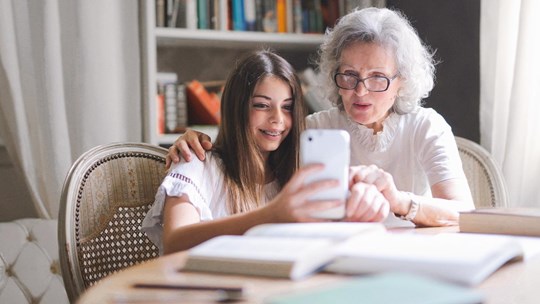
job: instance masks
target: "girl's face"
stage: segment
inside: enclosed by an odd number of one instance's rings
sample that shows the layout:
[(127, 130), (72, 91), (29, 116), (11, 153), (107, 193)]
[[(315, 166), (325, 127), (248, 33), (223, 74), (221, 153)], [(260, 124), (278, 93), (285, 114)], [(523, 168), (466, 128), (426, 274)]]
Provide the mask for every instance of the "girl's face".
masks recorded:
[[(352, 120), (369, 128), (374, 130), (374, 133), (382, 131), (384, 119), (388, 116), (393, 105), (401, 84), (402, 83), (398, 75), (394, 80), (390, 80), (390, 84), (387, 90), (382, 92), (371, 92), (367, 90), (365, 85), (360, 82), (354, 90), (339, 89), (338, 93), (342, 98), (344, 108), (348, 115)], [(373, 76), (383, 76), (391, 79), (397, 74), (397, 70), (393, 54), (381, 46), (375, 43), (356, 42), (344, 49), (341, 55), (339, 68), (338, 72), (364, 79)]]
[(288, 134), (292, 125), (292, 112), (294, 104), (293, 98), (290, 86), (278, 77), (265, 77), (259, 81), (254, 90), (253, 95), (250, 101), (250, 128), (252, 129), (253, 135), (258, 147), (266, 160), (270, 151), (275, 151)]

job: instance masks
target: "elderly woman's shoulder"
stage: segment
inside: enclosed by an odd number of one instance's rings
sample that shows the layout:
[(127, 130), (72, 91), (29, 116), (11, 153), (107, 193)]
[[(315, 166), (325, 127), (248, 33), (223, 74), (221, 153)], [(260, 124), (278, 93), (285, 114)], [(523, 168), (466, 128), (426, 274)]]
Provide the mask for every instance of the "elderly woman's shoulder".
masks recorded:
[(306, 117), (306, 123), (308, 128), (326, 128), (337, 127), (342, 124), (346, 121), (346, 113), (338, 108), (333, 106), (332, 108), (311, 114)]
[(418, 109), (410, 113), (405, 115), (407, 123), (407, 125), (413, 125), (417, 128), (430, 128), (436, 126), (444, 128), (448, 128), (448, 124), (445, 119), (445, 118), (434, 109), (430, 108), (419, 107)]

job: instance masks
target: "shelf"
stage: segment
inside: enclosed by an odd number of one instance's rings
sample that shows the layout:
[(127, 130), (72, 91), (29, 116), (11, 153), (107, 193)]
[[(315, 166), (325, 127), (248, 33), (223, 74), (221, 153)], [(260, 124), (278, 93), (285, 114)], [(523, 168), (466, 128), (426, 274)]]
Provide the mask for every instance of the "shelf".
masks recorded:
[[(243, 53), (252, 50), (267, 48), (272, 49), (287, 57), (291, 64), (295, 62), (301, 66), (305, 66), (309, 64), (310, 55), (316, 52), (318, 48), (323, 41), (324, 35), (320, 34), (273, 33), (241, 31), (197, 30), (177, 28), (156, 27), (155, 10), (156, 0), (139, 0), (141, 11), (140, 15), (141, 61), (142, 127), (142, 137), (145, 142), (166, 146), (173, 144), (180, 134), (159, 134), (158, 130), (156, 98), (157, 94), (157, 74), (160, 66), (166, 66), (166, 70), (175, 72), (182, 75), (182, 79), (224, 79), (223, 72), (231, 68), (228, 61), (233, 62)], [(191, 126), (191, 128), (200, 129), (207, 134), (214, 140), (217, 134), (217, 128), (208, 128), (204, 126)], [(218, 61), (211, 64), (200, 58), (209, 58)], [(208, 64), (209, 70), (200, 69), (201, 64)], [(214, 78), (217, 74), (221, 78)]]
[(167, 46), (168, 47), (180, 46), (185, 47), (202, 47), (249, 48), (258, 47), (262, 45), (272, 47), (279, 49), (306, 50), (312, 50), (317, 48), (322, 43), (324, 35), (320, 34), (303, 34), (281, 33), (250, 32), (234, 31), (198, 30), (192, 30), (173, 28), (154, 28), (157, 45), (161, 47)]
[[(203, 125), (195, 125), (188, 127), (190, 128), (197, 131), (207, 134), (211, 139), (213, 141), (216, 139), (218, 131), (218, 126), (208, 125), (209, 126)], [(163, 145), (172, 145), (178, 137), (182, 135), (181, 133), (170, 133), (168, 134), (158, 134), (157, 139), (158, 144)]]

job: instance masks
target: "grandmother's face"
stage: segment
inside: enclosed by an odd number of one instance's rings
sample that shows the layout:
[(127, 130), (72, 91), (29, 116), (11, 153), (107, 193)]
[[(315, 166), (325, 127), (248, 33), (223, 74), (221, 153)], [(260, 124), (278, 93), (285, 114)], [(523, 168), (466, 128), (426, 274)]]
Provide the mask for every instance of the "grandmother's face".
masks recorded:
[[(375, 43), (356, 42), (344, 49), (341, 55), (338, 73), (354, 76), (361, 79), (376, 76), (382, 76), (390, 79), (388, 89), (382, 92), (375, 92), (367, 90), (363, 83), (358, 83), (355, 89), (349, 90), (340, 88), (338, 92), (342, 99), (344, 108), (350, 118), (354, 121), (374, 130), (374, 133), (382, 131), (384, 119), (388, 116), (396, 98), (401, 82), (399, 75), (391, 80), (398, 73), (393, 53)], [(380, 88), (377, 84), (381, 81), (386, 85), (386, 79), (378, 77), (369, 89)]]

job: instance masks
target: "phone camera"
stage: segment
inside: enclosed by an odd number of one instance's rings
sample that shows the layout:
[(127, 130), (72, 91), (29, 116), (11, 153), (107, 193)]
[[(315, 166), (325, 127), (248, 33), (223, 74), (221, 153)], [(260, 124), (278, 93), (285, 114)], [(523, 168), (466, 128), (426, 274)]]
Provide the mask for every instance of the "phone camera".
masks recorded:
[(308, 141), (310, 141), (311, 142), (313, 138), (312, 137), (308, 137)]

